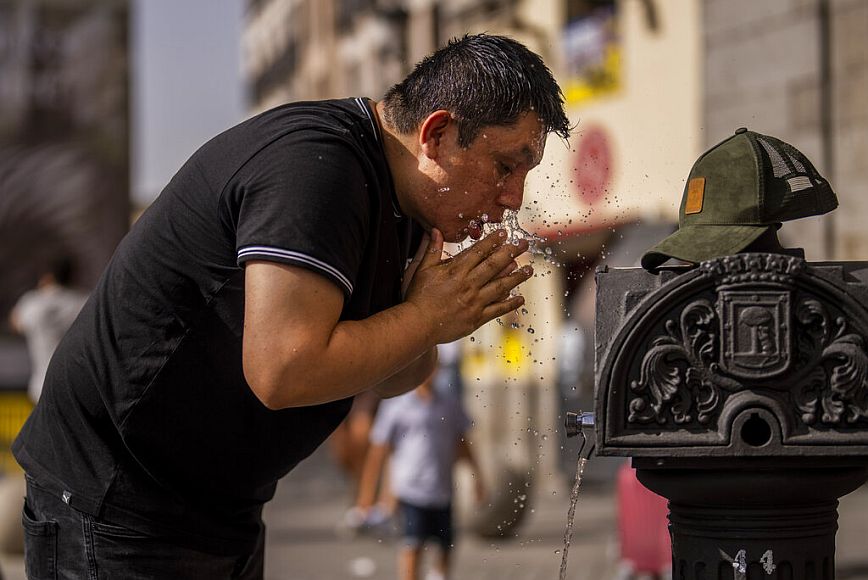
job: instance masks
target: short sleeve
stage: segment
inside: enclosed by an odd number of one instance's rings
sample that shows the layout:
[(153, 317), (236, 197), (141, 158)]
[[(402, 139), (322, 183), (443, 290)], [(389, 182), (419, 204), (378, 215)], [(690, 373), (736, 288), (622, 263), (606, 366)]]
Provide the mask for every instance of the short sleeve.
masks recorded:
[(393, 436), (396, 426), (395, 420), (396, 416), (395, 410), (400, 401), (401, 396), (382, 401), (375, 417), (369, 436), (370, 443), (377, 445), (389, 444), (393, 440)]
[(368, 181), (359, 152), (342, 135), (314, 130), (298, 130), (284, 136), (265, 147), (246, 163), (232, 181), (225, 199), (236, 230), (237, 261), (240, 266), (249, 260), (267, 260), (303, 267), (324, 275), (338, 285), (347, 297), (351, 296), (363, 255), (370, 226), (370, 198), (368, 192)]

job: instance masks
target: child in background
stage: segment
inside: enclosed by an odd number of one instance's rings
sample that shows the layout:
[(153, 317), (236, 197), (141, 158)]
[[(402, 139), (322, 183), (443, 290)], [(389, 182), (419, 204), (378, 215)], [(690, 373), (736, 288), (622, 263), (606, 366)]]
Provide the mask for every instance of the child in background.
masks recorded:
[(448, 578), (450, 558), (454, 535), (452, 521), (453, 469), (458, 459), (466, 459), (474, 473), (476, 500), (483, 501), (484, 492), (477, 465), (465, 435), (470, 426), (470, 421), (458, 397), (433, 387), (433, 377), (412, 391), (382, 402), (371, 433), (371, 442), (361, 480), (358, 508), (365, 512), (372, 509), (381, 471), (387, 459), (390, 491), (398, 501), (398, 514), (403, 542), (398, 557), (399, 580), (418, 580), (423, 549), (427, 540), (434, 538), (440, 549), (427, 580), (444, 580)]

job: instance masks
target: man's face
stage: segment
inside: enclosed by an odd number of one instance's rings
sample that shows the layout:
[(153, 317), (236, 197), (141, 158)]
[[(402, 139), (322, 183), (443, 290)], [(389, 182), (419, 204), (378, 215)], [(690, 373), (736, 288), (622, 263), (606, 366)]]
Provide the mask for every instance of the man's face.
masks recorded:
[(517, 210), (521, 207), (527, 173), (539, 163), (543, 155), (545, 134), (536, 113), (525, 113), (515, 124), (507, 126), (490, 126), (482, 129), (467, 149), (457, 144), (457, 129), (446, 133), (437, 161), (438, 170), (433, 176), (435, 191), (428, 197), (425, 212), (428, 224), (441, 230), (447, 242), (459, 242), (467, 238), (480, 239), (484, 222), (500, 223), (506, 209)]

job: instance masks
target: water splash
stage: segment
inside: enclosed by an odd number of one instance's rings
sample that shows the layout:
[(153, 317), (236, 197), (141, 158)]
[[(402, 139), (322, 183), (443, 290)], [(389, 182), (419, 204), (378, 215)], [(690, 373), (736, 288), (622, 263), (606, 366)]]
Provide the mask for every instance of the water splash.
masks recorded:
[(488, 222), (486, 218), (488, 214), (483, 214), (483, 232), (487, 235), (498, 229), (505, 229), (507, 233), (507, 238), (509, 242), (516, 243), (520, 240), (528, 240), (532, 246), (537, 246), (546, 241), (541, 237), (525, 230), (518, 221), (518, 213), (514, 210), (506, 210), (503, 215), (502, 223), (497, 224)]
[(559, 580), (566, 580), (567, 564), (568, 553), (573, 535), (574, 518), (584, 471), (589, 459), (580, 456), (577, 467), (576, 477), (570, 493), (570, 505), (567, 516), (567, 524), (564, 536), (564, 545), (560, 567)]
[[(561, 263), (554, 259), (552, 249), (546, 246), (546, 239), (523, 228), (518, 219), (518, 212), (514, 210), (505, 210), (501, 223), (490, 223), (488, 214), (481, 215), (483, 237), (503, 228), (507, 234), (507, 241), (515, 245), (521, 240), (527, 240), (529, 244), (529, 251), (531, 255), (540, 257), (547, 263), (555, 267), (563, 267)], [(459, 252), (475, 242), (469, 241), (459, 244)]]

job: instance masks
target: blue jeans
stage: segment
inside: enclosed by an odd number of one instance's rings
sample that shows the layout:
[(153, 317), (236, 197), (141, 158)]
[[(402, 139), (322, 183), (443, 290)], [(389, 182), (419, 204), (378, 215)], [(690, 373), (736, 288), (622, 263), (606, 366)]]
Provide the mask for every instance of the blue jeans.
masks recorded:
[(264, 531), (255, 553), (244, 555), (214, 555), (187, 548), (166, 540), (102, 521), (88, 514), (77, 511), (49, 492), (41, 488), (28, 478), (23, 519), (25, 534), (25, 569), (28, 580), (178, 580), (262, 580), (264, 565)]

